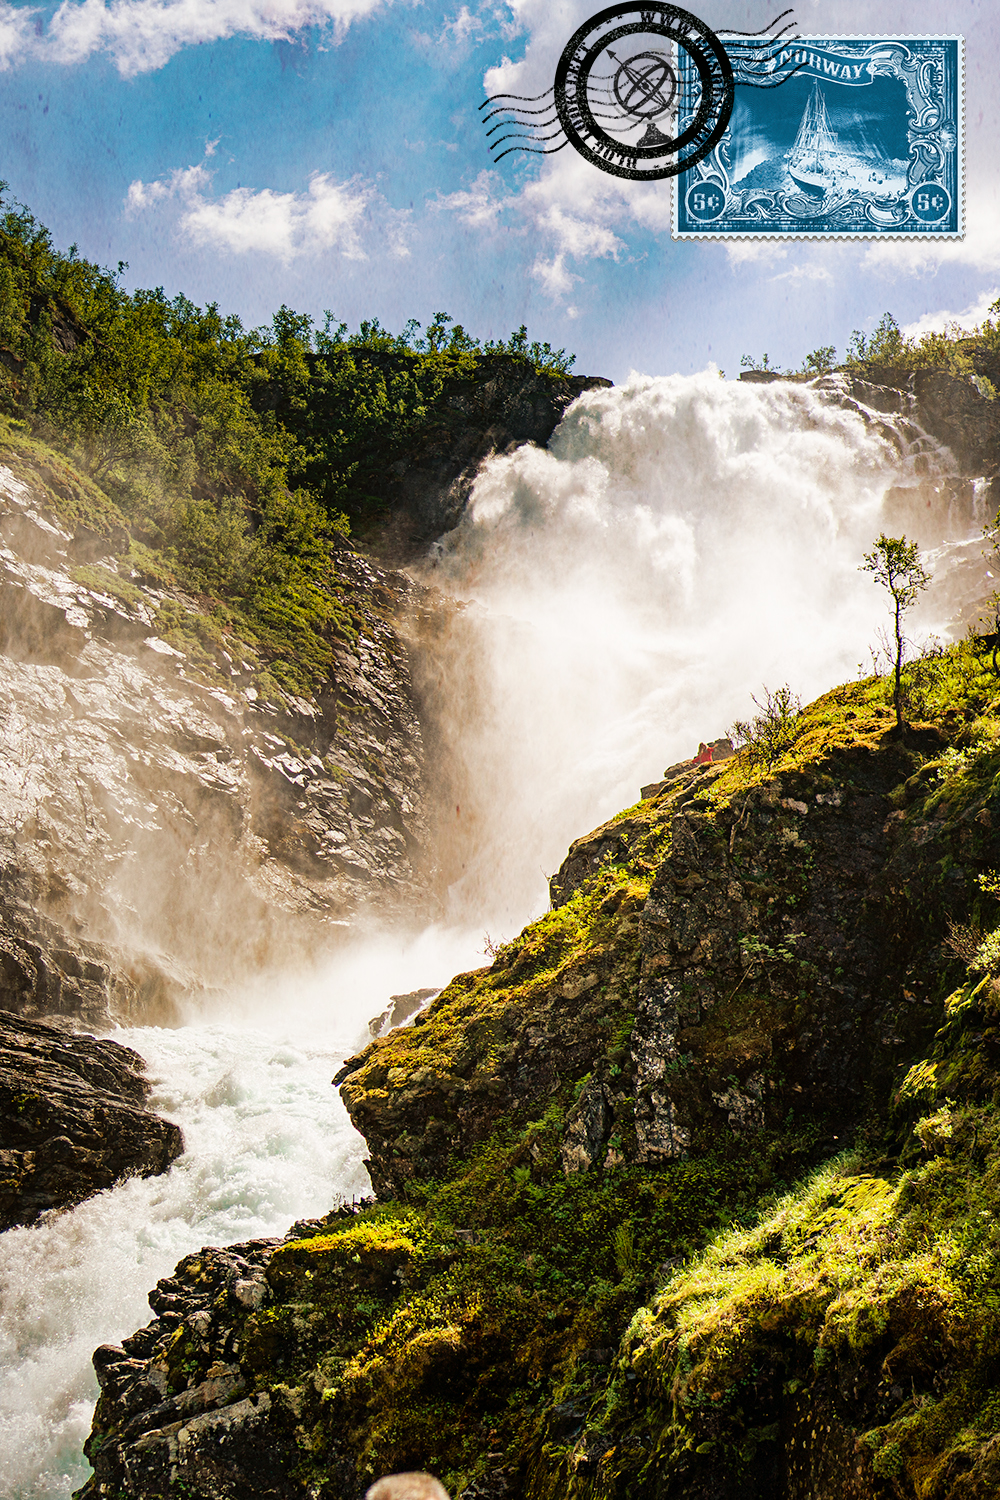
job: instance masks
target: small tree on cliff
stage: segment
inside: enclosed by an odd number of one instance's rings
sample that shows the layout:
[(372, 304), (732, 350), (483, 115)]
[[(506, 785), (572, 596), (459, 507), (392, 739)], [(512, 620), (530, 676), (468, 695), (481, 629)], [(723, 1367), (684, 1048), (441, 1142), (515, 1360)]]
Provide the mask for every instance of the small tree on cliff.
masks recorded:
[(906, 537), (890, 538), (883, 533), (879, 536), (871, 553), (864, 554), (864, 561), (858, 570), (870, 572), (876, 581), (886, 588), (892, 599), (896, 650), (893, 698), (898, 729), (905, 727), (902, 710), (901, 672), (905, 643), (902, 627), (903, 616), (930, 582), (930, 576), (921, 563), (917, 542), (907, 542)]

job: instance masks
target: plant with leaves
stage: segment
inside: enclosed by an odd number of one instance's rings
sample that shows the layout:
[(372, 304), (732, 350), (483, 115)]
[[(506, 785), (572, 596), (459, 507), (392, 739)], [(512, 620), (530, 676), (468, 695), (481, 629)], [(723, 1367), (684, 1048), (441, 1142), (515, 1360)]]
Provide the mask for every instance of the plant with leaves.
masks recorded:
[(765, 352), (759, 360), (748, 354), (741, 355), (740, 367), (755, 372), (780, 373), (769, 363), (769, 355)]
[(801, 369), (801, 373), (817, 376), (829, 373), (834, 369), (836, 358), (836, 346), (822, 346), (811, 352), (806, 356)]
[(876, 541), (873, 551), (865, 554), (859, 570), (871, 573), (875, 581), (883, 586), (891, 596), (894, 622), (895, 650), (893, 701), (896, 714), (897, 729), (902, 731), (904, 726), (901, 677), (906, 641), (903, 631), (903, 616), (930, 583), (931, 577), (920, 561), (918, 543), (907, 541), (905, 537), (891, 538), (882, 533)]
[(846, 364), (855, 368), (879, 365), (894, 366), (907, 363), (914, 351), (914, 345), (903, 334), (896, 319), (887, 310), (871, 335), (867, 337), (859, 330), (854, 330), (848, 344)]
[(800, 698), (786, 684), (772, 692), (765, 685), (763, 702), (752, 694), (752, 699), (759, 712), (749, 721), (736, 721), (728, 731), (730, 739), (739, 749), (740, 757), (749, 768), (770, 771), (793, 744), (798, 734), (798, 720), (802, 706)]

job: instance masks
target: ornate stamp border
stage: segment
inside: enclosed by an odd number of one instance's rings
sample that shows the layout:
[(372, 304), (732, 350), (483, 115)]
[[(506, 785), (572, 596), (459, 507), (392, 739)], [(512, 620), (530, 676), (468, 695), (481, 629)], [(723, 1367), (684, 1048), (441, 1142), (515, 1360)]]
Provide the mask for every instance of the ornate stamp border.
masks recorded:
[[(788, 121), (775, 125), (773, 101), (784, 96), (788, 85), (775, 91), (744, 92), (760, 158), (754, 170), (733, 181), (734, 131), (740, 124), (733, 121), (712, 152), (676, 182), (674, 189), (673, 234), (674, 239), (835, 239), (918, 238), (961, 239), (964, 234), (964, 46), (962, 37), (844, 37), (804, 37), (788, 43), (776, 65), (787, 65), (786, 49), (801, 78), (814, 81), (795, 141), (788, 139)], [(905, 121), (886, 115), (887, 125), (906, 132), (908, 157), (887, 164), (865, 156), (865, 139), (842, 142), (826, 116), (827, 103), (850, 102), (859, 91), (882, 79), (899, 80), (905, 88)]]

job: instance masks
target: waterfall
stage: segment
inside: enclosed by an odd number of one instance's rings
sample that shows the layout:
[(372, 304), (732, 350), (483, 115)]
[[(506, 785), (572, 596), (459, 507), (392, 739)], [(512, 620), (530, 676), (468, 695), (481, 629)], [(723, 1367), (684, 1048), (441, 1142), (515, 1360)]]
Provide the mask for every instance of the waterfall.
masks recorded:
[[(419, 688), (434, 725), (431, 744), (443, 764), (436, 856), (448, 894), (446, 923), (422, 933), (375, 932), (318, 973), (264, 979), (173, 1032), (147, 1028), (117, 1033), (149, 1061), (156, 1109), (183, 1125), (188, 1152), (164, 1177), (125, 1183), (78, 1208), (0, 1237), (0, 1492), (9, 1500), (65, 1499), (90, 1471), (80, 1452), (96, 1393), (89, 1353), (147, 1321), (146, 1293), (180, 1256), (203, 1245), (283, 1233), (292, 1221), (367, 1190), (362, 1148), (329, 1081), (340, 1059), (367, 1039), (366, 1021), (384, 1008), (388, 994), (446, 982), (452, 973), (483, 962), (484, 935), (507, 938), (545, 907), (546, 883), (571, 839), (638, 799), (640, 787), (751, 709), (749, 693), (786, 682), (805, 699), (855, 673), (885, 612), (884, 598), (857, 566), (880, 530), (882, 495), (906, 480), (906, 440), (805, 385), (737, 385), (710, 371), (693, 377), (632, 377), (620, 388), (590, 391), (572, 406), (547, 450), (525, 448), (484, 465), (463, 520), (422, 569), (426, 579), (463, 602), (445, 639), (415, 644)], [(928, 596), (927, 624), (948, 614)]]
[[(576, 402), (545, 450), (527, 447), (483, 466), (461, 525), (440, 543), (426, 576), (468, 603), (432, 660), (434, 708), (455, 766), (438, 842), (451, 880), (451, 909), (457, 920), (477, 917), (495, 935), (510, 936), (545, 903), (545, 877), (558, 867), (569, 841), (638, 799), (640, 787), (752, 709), (749, 694), (787, 682), (805, 701), (869, 664), (868, 643), (885, 616), (885, 599), (858, 566), (879, 532), (884, 491), (912, 483), (912, 425), (845, 407), (805, 385), (727, 383), (712, 371), (692, 377), (631, 377), (622, 387), (592, 391)], [(942, 628), (950, 610), (935, 618), (933, 601), (924, 622)]]

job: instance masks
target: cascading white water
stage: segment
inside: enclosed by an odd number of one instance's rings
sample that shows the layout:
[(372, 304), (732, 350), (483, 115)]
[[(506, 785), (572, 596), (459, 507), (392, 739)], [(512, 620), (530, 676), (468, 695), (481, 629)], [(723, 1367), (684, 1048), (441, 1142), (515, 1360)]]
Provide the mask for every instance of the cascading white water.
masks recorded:
[(508, 937), (544, 905), (545, 883), (571, 839), (637, 798), (639, 787), (750, 709), (749, 692), (788, 681), (805, 698), (853, 674), (885, 612), (883, 599), (857, 565), (877, 534), (882, 493), (905, 476), (905, 462), (861, 420), (803, 387), (726, 384), (711, 372), (694, 377), (634, 378), (618, 389), (591, 392), (573, 407), (546, 452), (529, 448), (485, 465), (466, 517), (427, 570), (433, 582), (470, 602), (424, 672), (442, 743), (452, 746), (455, 798), (440, 831), (442, 864), (452, 873), (451, 926), (411, 938), (383, 931), (321, 974), (264, 982), (173, 1033), (142, 1028), (117, 1034), (149, 1059), (156, 1108), (183, 1126), (188, 1152), (165, 1177), (123, 1185), (37, 1226), (0, 1237), (0, 1493), (8, 1500), (65, 1497), (89, 1472), (79, 1452), (96, 1392), (88, 1356), (98, 1343), (117, 1340), (148, 1319), (146, 1292), (184, 1253), (203, 1245), (283, 1232), (295, 1217), (323, 1213), (336, 1199), (366, 1190), (362, 1147), (328, 1081), (340, 1059), (365, 1038), (364, 1022), (383, 1008), (388, 994), (444, 982), (457, 970), (482, 962), (482, 932)]
[(726, 383), (712, 371), (693, 377), (632, 377), (623, 387), (588, 392), (568, 413), (546, 451), (528, 447), (484, 466), (462, 523), (441, 545), (429, 578), (471, 603), (442, 649), (440, 717), (454, 724), (450, 739), (462, 764), (451, 835), (452, 901), (456, 916), (477, 915), (494, 936), (511, 936), (544, 899), (544, 878), (559, 865), (569, 840), (638, 799), (640, 787), (753, 709), (749, 694), (787, 682), (806, 699), (856, 673), (876, 626), (886, 618), (885, 597), (857, 567), (881, 530), (880, 507), (887, 486), (912, 483), (906, 458), (860, 416), (802, 385)]
[(439, 973), (443, 980), (468, 963), (468, 939), (431, 928), (414, 938), (384, 932), (376, 942), (346, 946), (335, 965), (322, 972), (271, 979), (221, 1000), (212, 1019), (192, 1012), (190, 1024), (175, 1030), (138, 1028), (110, 1033), (145, 1056), (154, 1087), (150, 1106), (182, 1126), (187, 1151), (166, 1175), (123, 1184), (33, 1227), (0, 1234), (0, 1496), (8, 1500), (65, 1500), (91, 1472), (81, 1451), (97, 1394), (90, 1356), (99, 1343), (117, 1341), (150, 1320), (147, 1293), (184, 1255), (203, 1246), (284, 1234), (296, 1218), (320, 1215), (338, 1202), (370, 1193), (363, 1140), (354, 1131), (330, 1079), (343, 1059), (369, 1039), (366, 1022), (383, 1009), (387, 994), (406, 991), (411, 973)]

